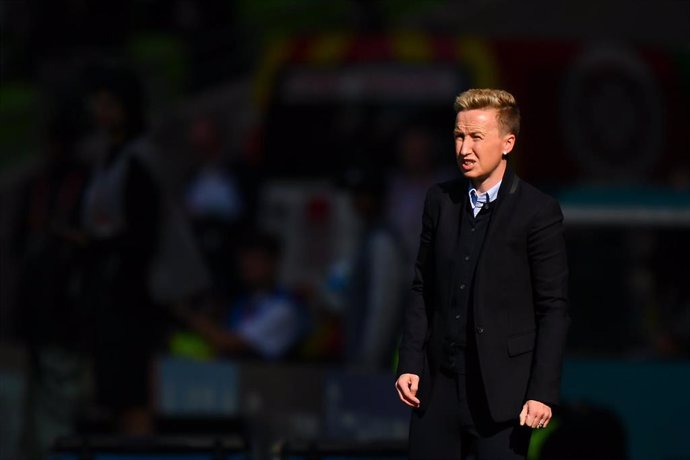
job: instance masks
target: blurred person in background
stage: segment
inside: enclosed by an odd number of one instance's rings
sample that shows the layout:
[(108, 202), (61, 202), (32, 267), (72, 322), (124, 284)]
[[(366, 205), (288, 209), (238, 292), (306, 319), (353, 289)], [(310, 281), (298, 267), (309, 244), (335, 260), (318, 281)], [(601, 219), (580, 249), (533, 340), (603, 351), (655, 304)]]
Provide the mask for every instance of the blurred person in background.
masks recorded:
[(347, 363), (363, 369), (378, 370), (391, 368), (400, 332), (399, 324), (402, 314), (409, 271), (404, 246), (398, 232), (388, 220), (385, 210), (387, 191), (386, 182), (382, 171), (364, 167), (350, 170), (345, 175), (345, 185), (349, 189), (353, 208), (362, 225), (356, 248), (350, 262), (344, 305), (345, 359)]
[(238, 273), (241, 283), (240, 292), (224, 309), (222, 305), (220, 317), (216, 318), (209, 314), (199, 313), (183, 308), (178, 309), (178, 315), (192, 330), (200, 334), (213, 348), (221, 356), (239, 359), (275, 360), (292, 358), (296, 356), (298, 345), (308, 331), (309, 319), (301, 302), (290, 290), (280, 285), (278, 278), (278, 271), (281, 255), (281, 245), (275, 237), (259, 231), (252, 231), (242, 240), (238, 253)]
[(409, 436), (410, 458), (465, 458), (473, 450), (478, 460), (525, 459), (532, 429), (549, 426), (553, 407), (560, 403), (560, 381), (563, 351), (570, 320), (567, 308), (567, 262), (559, 202), (519, 179), (507, 162), (519, 131), (520, 112), (513, 95), (501, 90), (486, 89), (464, 91), (455, 100), (455, 155), (463, 177), (431, 187), (426, 196), (411, 302), (407, 306), (395, 386), (402, 401), (413, 408)]
[(443, 174), (436, 169), (434, 153), (434, 143), (430, 132), (425, 128), (418, 126), (411, 126), (402, 133), (398, 146), (398, 166), (391, 176), (387, 207), (389, 219), (403, 240), (407, 256), (412, 260), (416, 255), (421, 227), (419, 216), (423, 208), (426, 192), (432, 185), (445, 179), (451, 179), (450, 174)]
[(114, 67), (99, 69), (89, 75), (90, 107), (96, 127), (103, 136), (103, 145), (98, 154), (86, 192), (81, 218), (85, 251), (85, 264), (83, 272), (84, 302), (90, 314), (96, 403), (108, 418), (114, 419), (116, 430), (127, 434), (146, 434), (152, 431), (150, 376), (152, 356), (161, 334), (161, 317), (150, 292), (149, 275), (157, 240), (161, 203), (159, 191), (155, 182), (151, 164), (153, 146), (147, 137), (145, 118), (145, 97), (141, 83), (129, 70)]
[(235, 172), (230, 164), (223, 146), (220, 130), (216, 122), (207, 115), (194, 120), (189, 129), (188, 140), (196, 165), (185, 186), (184, 206), (193, 228), (195, 238), (211, 273), (213, 281), (212, 294), (217, 300), (227, 300), (235, 294), (239, 284), (232, 262), (241, 228), (249, 224), (250, 209), (253, 203), (249, 202), (247, 195), (251, 194), (246, 183), (249, 177), (244, 178)]
[(12, 245), (19, 268), (17, 300), (14, 316), (18, 338), (26, 343), (29, 353), (29, 393), (23, 440), (23, 446), (27, 458), (44, 458), (55, 437), (72, 433), (78, 413), (86, 401), (88, 388), (88, 360), (85, 354), (84, 317), (80, 302), (81, 291), (79, 284), (80, 247), (70, 236), (70, 231), (78, 225), (79, 209), (89, 169), (75, 156), (75, 144), (79, 137), (78, 126), (66, 110), (55, 115), (48, 127), (43, 157), (37, 170), (30, 175), (20, 194), (20, 201), (13, 231)]

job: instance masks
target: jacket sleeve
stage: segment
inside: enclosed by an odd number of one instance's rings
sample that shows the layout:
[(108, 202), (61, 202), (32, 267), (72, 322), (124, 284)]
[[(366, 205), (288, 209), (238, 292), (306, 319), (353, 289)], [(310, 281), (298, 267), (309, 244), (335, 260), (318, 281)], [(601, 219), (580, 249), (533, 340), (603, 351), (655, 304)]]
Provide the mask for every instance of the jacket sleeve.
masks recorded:
[(434, 238), (438, 217), (438, 187), (434, 186), (428, 191), (425, 199), (419, 248), (414, 268), (414, 278), (412, 283), (411, 294), (405, 310), (402, 338), (399, 350), (399, 361), (397, 371), (398, 376), (407, 373), (415, 374), (421, 376), (423, 369), (426, 340), (429, 336), (431, 300), (430, 292), (433, 285), (432, 275)]
[(568, 312), (567, 292), (568, 274), (565, 243), (563, 236), (563, 218), (561, 210), (557, 202), (552, 198), (537, 215), (529, 231), (527, 243), (531, 275), (536, 324), (536, 341), (526, 399), (530, 399), (553, 405), (560, 403), (560, 385), (563, 353), (570, 320)]

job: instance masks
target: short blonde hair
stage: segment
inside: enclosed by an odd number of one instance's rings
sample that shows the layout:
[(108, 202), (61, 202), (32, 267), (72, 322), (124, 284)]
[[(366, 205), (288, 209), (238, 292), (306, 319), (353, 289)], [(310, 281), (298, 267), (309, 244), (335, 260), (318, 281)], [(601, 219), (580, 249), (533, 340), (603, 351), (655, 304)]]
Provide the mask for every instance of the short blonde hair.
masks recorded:
[(511, 133), (517, 136), (520, 129), (520, 113), (515, 99), (513, 95), (506, 91), (498, 89), (469, 89), (456, 97), (454, 107), (456, 114), (462, 111), (478, 109), (493, 108), (497, 109), (497, 119), (500, 127), (506, 133)]

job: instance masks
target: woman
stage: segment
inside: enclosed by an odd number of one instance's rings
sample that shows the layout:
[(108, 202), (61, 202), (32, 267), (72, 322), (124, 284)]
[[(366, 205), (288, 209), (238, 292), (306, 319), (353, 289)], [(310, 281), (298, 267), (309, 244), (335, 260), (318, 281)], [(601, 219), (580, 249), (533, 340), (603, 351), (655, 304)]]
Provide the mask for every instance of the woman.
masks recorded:
[(149, 269), (155, 249), (160, 205), (159, 194), (148, 163), (151, 153), (151, 147), (145, 135), (143, 92), (138, 80), (131, 74), (122, 70), (108, 70), (95, 76), (90, 98), (93, 119), (104, 136), (104, 146), (92, 174), (86, 193), (82, 215), (82, 225), (86, 235), (86, 254), (84, 278), (87, 306), (92, 313), (94, 371), (97, 403), (117, 421), (118, 430), (130, 434), (144, 434), (151, 431), (150, 392), (149, 378), (151, 358), (158, 334), (155, 305), (149, 291)]

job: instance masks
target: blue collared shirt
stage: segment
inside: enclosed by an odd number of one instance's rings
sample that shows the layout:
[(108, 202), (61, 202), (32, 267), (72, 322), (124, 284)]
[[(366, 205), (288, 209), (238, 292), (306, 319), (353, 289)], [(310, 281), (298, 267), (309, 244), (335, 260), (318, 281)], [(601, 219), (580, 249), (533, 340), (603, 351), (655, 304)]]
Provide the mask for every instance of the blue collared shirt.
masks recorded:
[(470, 199), (470, 203), (473, 213), (475, 217), (480, 211), (484, 203), (493, 201), (496, 199), (502, 181), (500, 181), (492, 187), (484, 194), (478, 193), (476, 189), (470, 183), (468, 192)]

